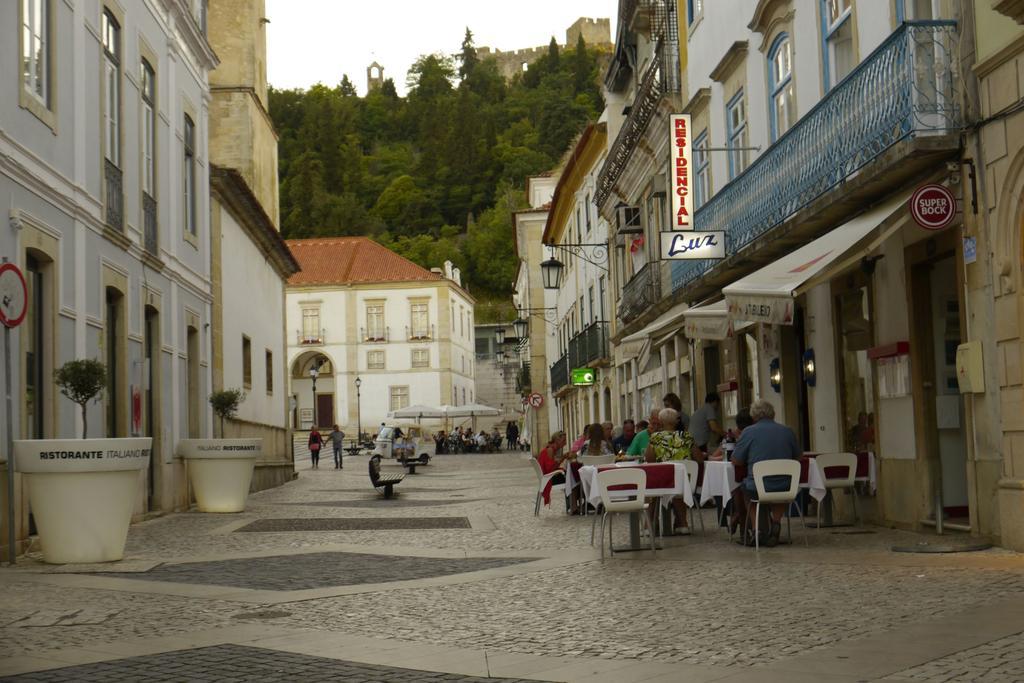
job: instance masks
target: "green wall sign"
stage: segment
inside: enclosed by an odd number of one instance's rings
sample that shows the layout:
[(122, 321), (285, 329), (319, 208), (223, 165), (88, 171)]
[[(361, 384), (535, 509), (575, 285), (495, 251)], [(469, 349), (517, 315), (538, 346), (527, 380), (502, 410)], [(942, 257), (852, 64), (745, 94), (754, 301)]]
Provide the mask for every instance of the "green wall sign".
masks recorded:
[(595, 384), (596, 374), (595, 368), (577, 368), (571, 370), (571, 384), (575, 386), (589, 386)]

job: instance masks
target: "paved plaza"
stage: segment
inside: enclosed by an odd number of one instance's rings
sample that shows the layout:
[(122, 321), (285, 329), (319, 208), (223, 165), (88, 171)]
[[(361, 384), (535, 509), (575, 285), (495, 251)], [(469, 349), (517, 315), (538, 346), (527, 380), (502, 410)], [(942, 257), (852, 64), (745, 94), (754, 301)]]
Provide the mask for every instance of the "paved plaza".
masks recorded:
[[(345, 470), (308, 470), (308, 459), (299, 458), (297, 481), (252, 496), (245, 514), (174, 514), (132, 526), (124, 561), (105, 565), (47, 566), (36, 551), (0, 574), (0, 676), (15, 680), (241, 680), (464, 681), (491, 678), (546, 681), (1024, 681), (1024, 557), (999, 549), (957, 554), (895, 554), (890, 548), (939, 541), (936, 537), (870, 527), (807, 530), (794, 527), (794, 543), (756, 552), (732, 543), (706, 510), (707, 535), (665, 538), (662, 551), (617, 554), (602, 561), (590, 541), (592, 517), (566, 517), (560, 500), (533, 517), (534, 474), (523, 454), (439, 456), (398, 486), (395, 500), (383, 500), (369, 487), (365, 457), (346, 458)], [(626, 524), (615, 524), (616, 543), (626, 543)]]

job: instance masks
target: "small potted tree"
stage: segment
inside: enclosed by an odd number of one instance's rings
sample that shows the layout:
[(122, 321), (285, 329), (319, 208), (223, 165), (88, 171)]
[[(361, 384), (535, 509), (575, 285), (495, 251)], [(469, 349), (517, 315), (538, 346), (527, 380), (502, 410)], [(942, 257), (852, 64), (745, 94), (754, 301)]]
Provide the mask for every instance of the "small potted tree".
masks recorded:
[(54, 382), (63, 395), (80, 407), (82, 422), (82, 438), (14, 441), (16, 468), (25, 475), (30, 505), (38, 528), (44, 561), (57, 564), (115, 561), (122, 558), (140, 480), (138, 472), (150, 464), (152, 438), (88, 438), (87, 405), (100, 395), (106, 383), (106, 368), (99, 360), (79, 359), (67, 362), (55, 371)]
[(178, 453), (188, 462), (188, 471), (199, 511), (217, 513), (243, 512), (253, 476), (256, 460), (262, 452), (262, 438), (225, 438), (226, 421), (235, 417), (240, 405), (245, 399), (245, 393), (239, 389), (224, 389), (210, 394), (209, 403), (219, 420), (221, 439), (187, 439), (179, 442)]

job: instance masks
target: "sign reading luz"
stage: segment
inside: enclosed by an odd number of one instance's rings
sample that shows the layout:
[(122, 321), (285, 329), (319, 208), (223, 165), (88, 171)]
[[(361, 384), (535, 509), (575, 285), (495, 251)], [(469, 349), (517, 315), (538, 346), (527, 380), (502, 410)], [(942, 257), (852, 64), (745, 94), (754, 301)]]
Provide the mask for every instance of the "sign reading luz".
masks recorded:
[(666, 260), (715, 259), (721, 259), (725, 257), (725, 231), (688, 231), (684, 232), (661, 232), (661, 259)]
[(691, 159), (690, 114), (673, 114), (670, 118), (671, 135), (672, 139), (671, 152), (672, 194), (672, 224), (673, 230), (688, 230), (692, 228), (693, 200), (691, 190), (691, 177), (690, 173)]

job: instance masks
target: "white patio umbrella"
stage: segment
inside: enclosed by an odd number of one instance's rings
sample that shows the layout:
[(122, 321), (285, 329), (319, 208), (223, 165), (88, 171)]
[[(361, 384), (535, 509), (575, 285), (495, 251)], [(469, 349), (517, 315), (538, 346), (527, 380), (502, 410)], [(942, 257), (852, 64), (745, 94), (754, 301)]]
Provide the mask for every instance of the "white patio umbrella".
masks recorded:
[(472, 403), (459, 406), (447, 406), (448, 410), (447, 415), (453, 417), (472, 417), (472, 428), (475, 433), (476, 429), (476, 418), (479, 416), (496, 416), (501, 414), (501, 410), (482, 404)]
[(418, 420), (425, 418), (440, 418), (445, 417), (445, 405), (439, 408), (425, 405), (413, 405), (393, 411), (390, 416), (397, 419), (406, 418), (412, 418)]

